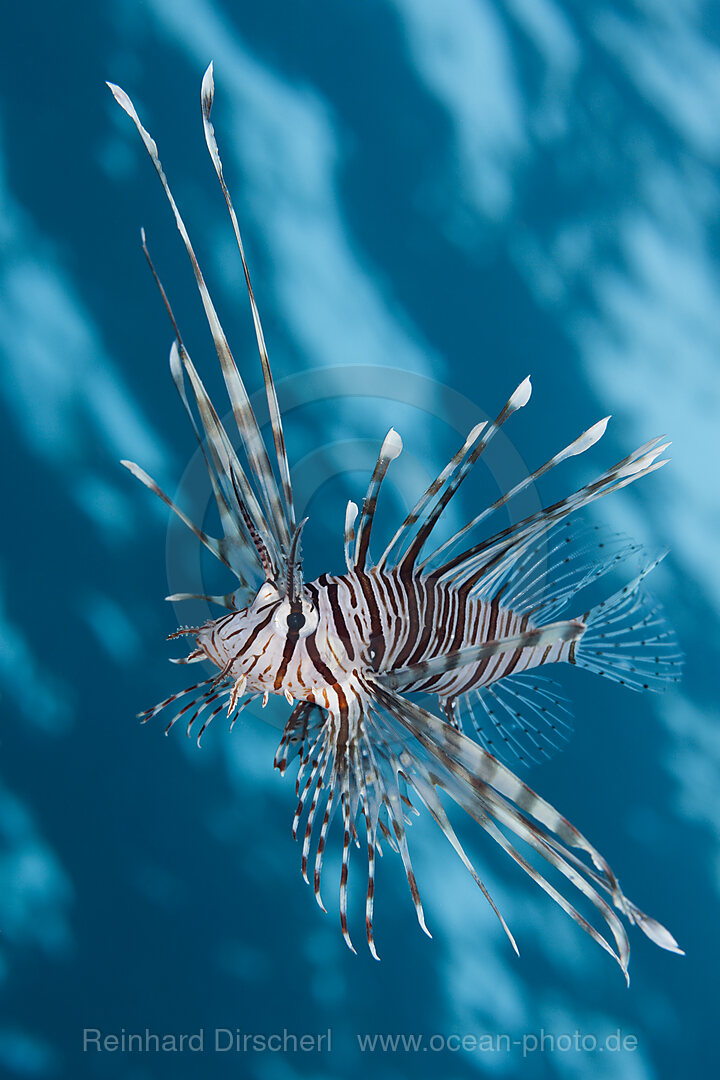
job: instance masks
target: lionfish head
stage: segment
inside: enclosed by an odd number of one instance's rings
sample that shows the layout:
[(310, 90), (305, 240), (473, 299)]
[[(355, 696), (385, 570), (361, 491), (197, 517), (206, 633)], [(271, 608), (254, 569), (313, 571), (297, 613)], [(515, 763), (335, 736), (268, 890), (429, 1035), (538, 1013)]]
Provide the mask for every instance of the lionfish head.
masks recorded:
[(260, 652), (269, 659), (276, 655), (281, 658), (289, 641), (302, 639), (315, 630), (318, 622), (318, 613), (304, 587), (300, 554), (300, 538), (306, 519), (295, 530), (288, 552), (283, 574), (280, 581), (270, 578), (264, 581), (248, 606), (238, 610), (229, 618), (221, 619), (207, 625), (198, 636), (198, 646), (223, 669), (231, 662), (237, 662), (239, 672), (246, 647), (254, 654)]

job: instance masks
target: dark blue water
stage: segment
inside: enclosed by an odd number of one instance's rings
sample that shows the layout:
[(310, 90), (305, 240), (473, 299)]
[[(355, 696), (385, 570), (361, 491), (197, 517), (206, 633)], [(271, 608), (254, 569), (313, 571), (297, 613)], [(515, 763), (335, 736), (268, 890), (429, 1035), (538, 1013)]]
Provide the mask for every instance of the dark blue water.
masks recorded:
[[(720, 339), (717, 226), (720, 197), (720, 24), (711, 4), (491, 0), (237, 3), (20, 4), (5, 12), (0, 40), (0, 435), (4, 460), (0, 632), (3, 720), (0, 765), (0, 1073), (12, 1077), (469, 1077), (480, 1071), (502, 1076), (664, 1078), (713, 1074), (717, 957), (719, 740), (716, 728), (718, 362)], [(138, 246), (143, 223), (191, 351), (213, 393), (221, 391), (191, 274), (154, 174), (132, 127), (103, 86), (108, 78), (127, 88), (156, 138), (249, 387), (258, 390), (259, 372), (238, 258), (201, 133), (198, 87), (211, 58), (218, 88), (215, 121), (247, 246), (288, 427), (298, 490), (311, 515), (305, 543), (308, 572), (341, 569), (344, 501), (361, 497), (379, 443), (391, 423), (405, 438), (380, 527), (388, 528), (483, 410), (494, 414), (529, 371), (536, 391), (463, 504), (495, 494), (609, 411), (615, 416), (605, 441), (540, 489), (545, 502), (566, 493), (663, 430), (673, 438), (672, 465), (598, 507), (598, 518), (672, 553), (653, 578), (689, 655), (684, 686), (664, 697), (640, 697), (576, 671), (563, 680), (575, 703), (577, 733), (563, 754), (527, 778), (607, 855), (630, 897), (669, 926), (688, 954), (678, 959), (634, 933), (630, 991), (616, 966), (484, 837), (461, 831), (520, 942), (518, 961), (471, 880), (430, 825), (413, 826), (417, 868), (433, 942), (420, 933), (394, 856), (379, 866), (376, 933), (382, 964), (344, 948), (329, 873), (325, 916), (299, 876), (299, 852), (289, 833), (294, 786), (271, 769), (285, 707), (249, 718), (232, 733), (211, 727), (201, 752), (177, 730), (166, 741), (160, 723), (140, 727), (134, 714), (183, 685), (164, 638), (183, 619), (162, 598), (204, 580), (219, 592), (228, 588), (117, 461), (131, 457), (174, 491), (193, 457), (193, 437), (166, 370), (170, 331)], [(83, 1031), (205, 1034), (204, 1052), (83, 1051)], [(252, 1034), (332, 1032), (330, 1052), (214, 1051), (215, 1028)], [(425, 1050), (362, 1054), (356, 1036), (381, 1032), (423, 1035)], [(202, 500), (191, 465), (180, 495)], [(362, 895), (350, 910), (362, 942)]]

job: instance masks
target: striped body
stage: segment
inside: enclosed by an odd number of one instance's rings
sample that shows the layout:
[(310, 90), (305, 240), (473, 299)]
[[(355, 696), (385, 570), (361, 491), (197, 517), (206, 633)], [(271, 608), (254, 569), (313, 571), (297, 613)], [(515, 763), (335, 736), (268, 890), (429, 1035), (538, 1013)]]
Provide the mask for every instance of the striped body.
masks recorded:
[[(368, 573), (349, 572), (339, 576), (323, 575), (304, 586), (305, 598), (316, 617), (309, 633), (294, 633), (287, 628), (283, 599), (264, 585), (251, 606), (206, 625), (197, 636), (197, 645), (213, 663), (235, 681), (244, 678), (247, 692), (278, 694), (316, 704), (326, 709), (356, 715), (365, 695), (361, 676), (370, 673), (382, 675), (404, 666), (419, 664), (480, 643), (492, 642), (535, 629), (529, 617), (502, 606), (499, 598), (487, 601), (421, 574), (405, 581), (398, 572), (372, 570)], [(545, 645), (520, 647), (498, 653), (458, 669), (412, 681), (406, 688), (453, 700), (466, 693), (544, 664), (570, 660), (574, 642), (558, 641)]]
[[(476, 644), (493, 641), (533, 629), (534, 625), (529, 617), (504, 607), (499, 598), (487, 601), (426, 575), (415, 575), (405, 580), (397, 571), (379, 571), (374, 568), (367, 573), (348, 573), (339, 577), (321, 576), (308, 590), (316, 590), (321, 617), (348, 652), (365, 657), (373, 671), (383, 673), (443, 656)], [(544, 647), (530, 646), (503, 652), (447, 673), (417, 679), (406, 687), (411, 691), (423, 691), (445, 698), (455, 698), (472, 689), (487, 685), (513, 672), (525, 671), (542, 663), (568, 660), (572, 642), (558, 642)]]

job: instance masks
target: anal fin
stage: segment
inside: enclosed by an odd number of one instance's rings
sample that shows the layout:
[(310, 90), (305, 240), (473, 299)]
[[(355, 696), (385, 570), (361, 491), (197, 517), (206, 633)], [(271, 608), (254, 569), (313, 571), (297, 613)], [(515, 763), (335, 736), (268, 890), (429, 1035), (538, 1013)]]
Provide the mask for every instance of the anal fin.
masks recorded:
[(547, 760), (564, 748), (573, 730), (573, 717), (569, 701), (560, 694), (558, 684), (547, 678), (528, 673), (509, 676), (481, 689), (470, 691), (457, 700), (457, 713), (466, 732), (471, 728), (484, 750), (515, 769), (519, 763), (527, 765)]

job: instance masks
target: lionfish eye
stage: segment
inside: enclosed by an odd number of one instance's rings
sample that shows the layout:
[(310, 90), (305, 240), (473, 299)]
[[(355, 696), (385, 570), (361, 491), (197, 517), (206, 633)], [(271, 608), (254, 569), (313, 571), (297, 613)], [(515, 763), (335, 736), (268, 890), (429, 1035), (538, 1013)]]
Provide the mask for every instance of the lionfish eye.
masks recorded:
[(291, 612), (287, 618), (287, 625), (289, 630), (296, 631), (301, 629), (304, 625), (306, 621), (305, 615), (301, 612)]

